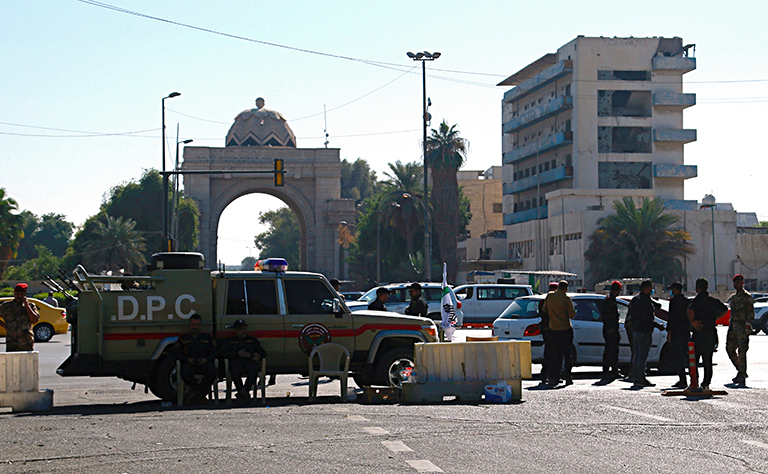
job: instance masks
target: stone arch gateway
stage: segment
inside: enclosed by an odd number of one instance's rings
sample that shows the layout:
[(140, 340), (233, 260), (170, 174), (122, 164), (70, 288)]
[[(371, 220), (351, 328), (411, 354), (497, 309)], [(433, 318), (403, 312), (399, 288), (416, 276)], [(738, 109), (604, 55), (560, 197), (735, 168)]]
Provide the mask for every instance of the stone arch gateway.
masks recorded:
[[(281, 114), (264, 108), (262, 99), (259, 108), (243, 111), (236, 119), (227, 137), (227, 147), (185, 147), (182, 171), (224, 170), (229, 171), (267, 171), (273, 169), (274, 158), (283, 158), (285, 169), (285, 186), (277, 187), (272, 174), (189, 174), (183, 176), (185, 193), (195, 201), (201, 214), (198, 250), (203, 253), (209, 267), (214, 267), (217, 261), (217, 229), (222, 212), (231, 202), (244, 195), (255, 193), (269, 194), (282, 200), (297, 216), (301, 233), (301, 262), (288, 262), (293, 269), (319, 272), (329, 275), (339, 272), (338, 227), (341, 221), (353, 222), (355, 218), (354, 201), (340, 198), (341, 188), (341, 166), (338, 148), (303, 149), (295, 147), (295, 137)], [(258, 214), (244, 215), (241, 219), (258, 219)]]

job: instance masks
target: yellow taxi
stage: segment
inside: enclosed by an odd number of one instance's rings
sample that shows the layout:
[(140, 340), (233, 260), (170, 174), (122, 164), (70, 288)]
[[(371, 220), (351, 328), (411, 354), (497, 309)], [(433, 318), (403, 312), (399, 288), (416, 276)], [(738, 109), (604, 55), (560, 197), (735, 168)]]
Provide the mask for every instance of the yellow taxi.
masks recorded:
[[(56, 334), (66, 334), (69, 328), (69, 324), (66, 319), (66, 310), (63, 308), (54, 307), (43, 301), (33, 298), (28, 298), (29, 301), (34, 302), (37, 307), (40, 314), (40, 320), (34, 325), (33, 330), (35, 342), (47, 342)], [(6, 301), (13, 299), (13, 297), (0, 297), (0, 304)], [(0, 326), (0, 336), (6, 336), (6, 329)]]

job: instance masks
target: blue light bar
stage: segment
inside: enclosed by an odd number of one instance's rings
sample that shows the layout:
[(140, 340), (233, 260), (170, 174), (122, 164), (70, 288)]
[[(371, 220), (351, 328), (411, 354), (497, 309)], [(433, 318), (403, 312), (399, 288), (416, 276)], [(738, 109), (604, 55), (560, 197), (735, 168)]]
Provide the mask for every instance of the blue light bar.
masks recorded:
[(282, 272), (286, 272), (288, 265), (287, 261), (283, 258), (270, 258), (262, 260), (258, 260), (254, 266), (254, 271), (263, 271)]

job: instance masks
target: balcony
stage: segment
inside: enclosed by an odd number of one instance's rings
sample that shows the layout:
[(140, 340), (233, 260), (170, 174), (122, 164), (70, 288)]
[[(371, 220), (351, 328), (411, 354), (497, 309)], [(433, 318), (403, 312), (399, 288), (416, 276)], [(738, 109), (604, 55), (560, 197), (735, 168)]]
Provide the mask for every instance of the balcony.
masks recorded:
[(543, 172), (535, 176), (532, 176), (503, 184), (503, 195), (518, 194), (527, 190), (557, 182), (573, 178), (573, 166), (564, 166)]
[(503, 98), (503, 103), (510, 103), (520, 99), (525, 96), (540, 89), (553, 81), (573, 72), (573, 64), (572, 60), (564, 60), (557, 63), (506, 92)]
[(680, 165), (658, 164), (653, 166), (653, 174), (655, 178), (670, 178), (687, 179), (697, 177), (697, 166), (693, 165)]
[(652, 102), (654, 107), (675, 107), (683, 109), (692, 106), (696, 104), (696, 94), (690, 93), (653, 92)]
[(696, 141), (697, 137), (697, 133), (696, 129), (669, 129), (653, 128), (653, 142), (670, 143), (681, 143), (683, 144)]
[(657, 56), (653, 58), (652, 65), (653, 71), (676, 71), (683, 74), (696, 69), (696, 59), (692, 57), (674, 56)]
[(544, 153), (573, 143), (573, 131), (567, 131), (558, 133), (544, 139), (528, 144), (516, 149), (503, 154), (503, 164), (513, 164), (529, 157)]
[(503, 133), (509, 133), (514, 132), (526, 127), (533, 125), (547, 118), (557, 114), (565, 110), (572, 108), (573, 96), (561, 96), (545, 104), (536, 107), (503, 124)]
[(534, 208), (519, 212), (504, 215), (504, 225), (511, 225), (524, 222), (548, 217), (548, 206), (544, 206), (539, 208)]

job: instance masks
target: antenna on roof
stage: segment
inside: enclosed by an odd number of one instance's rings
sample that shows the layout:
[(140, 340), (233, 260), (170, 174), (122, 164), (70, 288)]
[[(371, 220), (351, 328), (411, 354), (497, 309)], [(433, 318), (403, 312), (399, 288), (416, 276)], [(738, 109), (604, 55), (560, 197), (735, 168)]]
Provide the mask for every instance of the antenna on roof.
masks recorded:
[(329, 135), (327, 132), (327, 121), (326, 110), (326, 106), (324, 103), (324, 117), (325, 127), (324, 131), (325, 137), (325, 143), (324, 141), (325, 148), (327, 148), (329, 143), (328, 139)]

